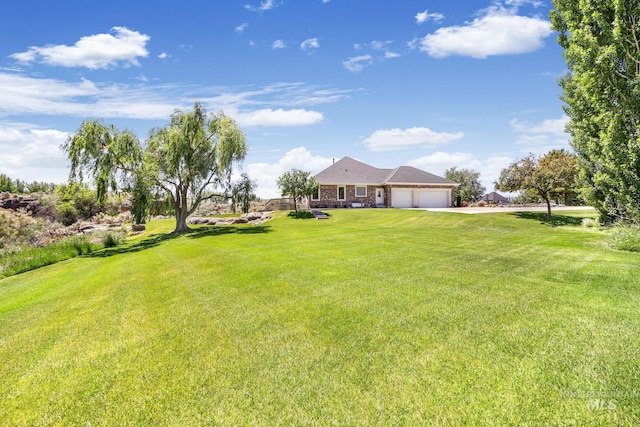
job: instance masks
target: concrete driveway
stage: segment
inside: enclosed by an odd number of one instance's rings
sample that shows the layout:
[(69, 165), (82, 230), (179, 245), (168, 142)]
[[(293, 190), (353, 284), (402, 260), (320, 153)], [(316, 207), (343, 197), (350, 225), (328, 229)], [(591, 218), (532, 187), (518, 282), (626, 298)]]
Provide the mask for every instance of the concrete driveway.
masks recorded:
[[(415, 210), (424, 210), (436, 212), (447, 212), (469, 214), (498, 213), (511, 212), (546, 212), (547, 210), (546, 206), (524, 206), (520, 207), (504, 206), (497, 206), (495, 207), (473, 207), (451, 208), (421, 208)], [(568, 211), (596, 211), (591, 206), (552, 206), (551, 210), (552, 214), (557, 212)]]

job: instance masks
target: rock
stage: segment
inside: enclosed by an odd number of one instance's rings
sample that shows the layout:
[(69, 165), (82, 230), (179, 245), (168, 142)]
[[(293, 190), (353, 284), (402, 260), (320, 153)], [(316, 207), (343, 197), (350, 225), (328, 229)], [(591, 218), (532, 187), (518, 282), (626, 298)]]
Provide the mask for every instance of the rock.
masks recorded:
[(198, 225), (199, 224), (208, 224), (209, 222), (209, 220), (205, 218), (194, 217), (187, 220), (189, 221), (186, 221), (190, 224)]
[(87, 225), (80, 227), (80, 232), (82, 232), (84, 234), (90, 234), (95, 232), (96, 230), (96, 228), (92, 225)]
[(146, 230), (146, 228), (145, 224), (133, 224), (132, 227), (132, 231), (136, 232), (140, 232)]

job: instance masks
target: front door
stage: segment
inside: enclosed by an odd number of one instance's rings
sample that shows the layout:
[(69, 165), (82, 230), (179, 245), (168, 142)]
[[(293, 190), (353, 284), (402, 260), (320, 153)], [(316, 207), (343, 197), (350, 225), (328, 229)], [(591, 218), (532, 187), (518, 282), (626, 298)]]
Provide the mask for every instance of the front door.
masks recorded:
[(377, 188), (376, 191), (376, 205), (385, 205), (384, 188)]

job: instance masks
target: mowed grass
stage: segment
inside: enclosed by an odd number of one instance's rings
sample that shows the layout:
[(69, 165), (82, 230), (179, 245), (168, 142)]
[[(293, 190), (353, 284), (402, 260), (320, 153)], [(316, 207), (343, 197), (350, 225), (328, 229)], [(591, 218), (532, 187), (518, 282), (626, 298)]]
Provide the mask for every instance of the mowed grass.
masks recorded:
[(134, 240), (126, 247), (109, 249), (0, 281), (0, 425), (234, 425), (311, 425), (315, 426), (426, 425), (634, 425), (640, 421), (640, 255), (607, 249), (601, 231), (580, 227), (582, 213), (556, 215), (551, 223), (541, 214), (508, 214), (468, 215), (419, 211), (354, 209), (331, 211), (329, 220), (295, 219), (283, 215), (260, 226), (209, 227), (178, 237), (161, 234), (172, 229), (172, 221), (150, 223), (150, 234)]

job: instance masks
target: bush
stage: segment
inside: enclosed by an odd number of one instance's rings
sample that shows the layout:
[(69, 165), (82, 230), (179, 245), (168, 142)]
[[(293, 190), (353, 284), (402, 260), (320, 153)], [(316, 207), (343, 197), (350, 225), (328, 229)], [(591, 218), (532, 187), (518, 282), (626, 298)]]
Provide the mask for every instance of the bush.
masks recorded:
[(70, 202), (60, 202), (56, 207), (56, 219), (66, 226), (73, 224), (78, 221), (78, 214), (77, 210), (74, 205)]
[(612, 248), (619, 250), (633, 252), (640, 252), (640, 229), (636, 226), (617, 226), (612, 229), (608, 237), (607, 243)]
[(597, 220), (592, 218), (583, 218), (582, 221), (582, 226), (588, 228), (595, 228), (599, 227), (599, 224)]
[(126, 237), (123, 232), (113, 231), (106, 231), (103, 238), (103, 243), (105, 248), (109, 248), (121, 245), (126, 242)]
[(43, 231), (43, 223), (42, 219), (36, 220), (29, 215), (23, 212), (15, 212), (10, 210), (0, 209), (0, 249), (8, 245), (23, 245), (30, 244), (36, 241), (39, 236)]

